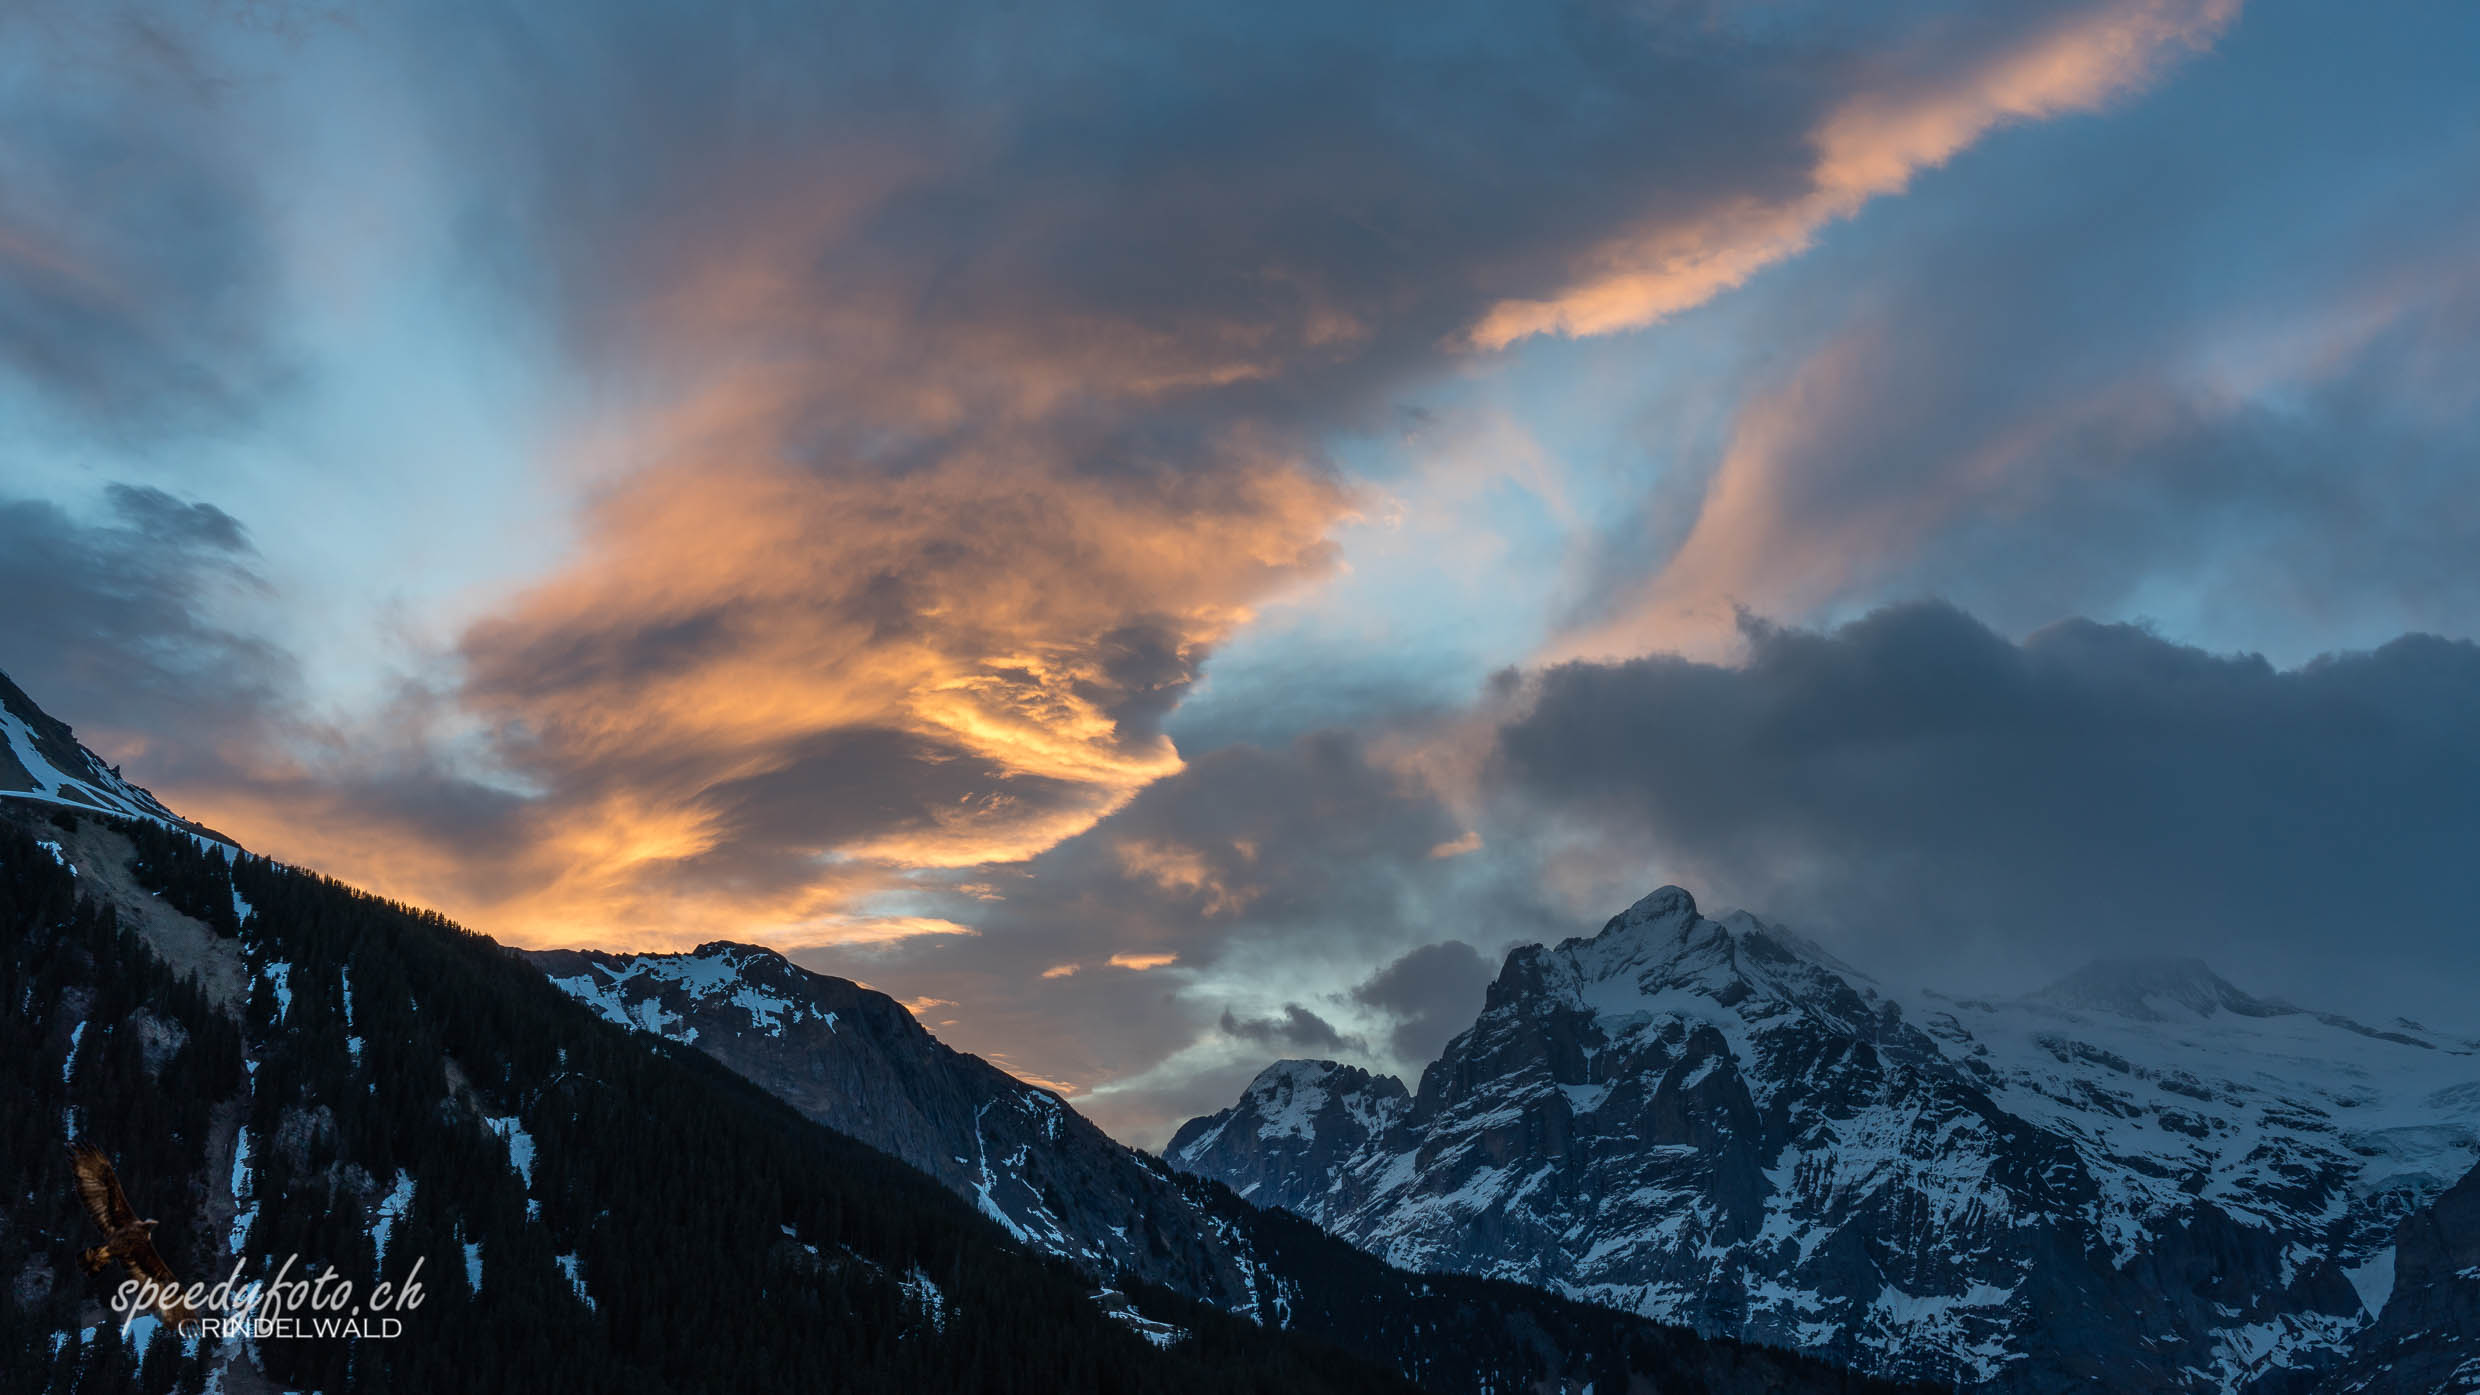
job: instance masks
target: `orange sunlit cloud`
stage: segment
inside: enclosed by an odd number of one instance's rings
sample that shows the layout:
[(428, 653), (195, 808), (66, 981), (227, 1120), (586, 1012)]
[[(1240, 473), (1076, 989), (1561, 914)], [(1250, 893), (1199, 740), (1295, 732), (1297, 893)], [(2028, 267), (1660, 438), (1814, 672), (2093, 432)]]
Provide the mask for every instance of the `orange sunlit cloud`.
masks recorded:
[(1642, 327), (1704, 302), (1808, 247), (1825, 225), (1850, 217), (1875, 198), (1902, 191), (1918, 173), (1938, 167), (2000, 125), (2095, 109), (2143, 85), (2176, 55), (2211, 43), (2236, 19), (2241, 0), (2118, 0), (2076, 13), (1962, 70), (1924, 83), (1863, 92), (1833, 109), (1811, 135), (1814, 159), (1807, 192), (1783, 203), (1747, 197), (1691, 222), (1647, 228), (1602, 247), (1575, 282), (1550, 299), (1500, 301), (1469, 332), (1474, 346), (1494, 350), (1534, 335), (1591, 336)]
[(1168, 966), (1177, 962), (1180, 956), (1176, 953), (1155, 952), (1151, 953), (1115, 953), (1106, 961), (1112, 966), (1142, 972)]
[(1009, 1063), (1005, 1052), (991, 1052), (987, 1058), (1017, 1080), (1066, 1097), (1075, 1095), (1080, 1087), (1075, 1083), (1047, 1077), (1017, 1068)]
[[(641, 299), (603, 313), (635, 385), (623, 411), (578, 433), (568, 471), (599, 483), (570, 564), (502, 604), (462, 637), (458, 719), (479, 733), (476, 765), (519, 802), (487, 846), (449, 848), (363, 821), (305, 819), (286, 775), (264, 774), (287, 798), (212, 790), (195, 807), (265, 845), (525, 943), (656, 947), (723, 935), (784, 945), (862, 944), (973, 932), (950, 922), (863, 913), (905, 871), (1021, 861), (1088, 829), (1183, 762), (1154, 721), (1202, 660), (1270, 595), (1332, 567), (1328, 530), (1351, 500), (1325, 468), (1243, 426), (1220, 427), (1171, 456), (1096, 462), (1054, 415), (1259, 376), (1298, 348), (1347, 338), (1334, 314), (1309, 303), (1299, 323), (1164, 331), (1039, 305), (940, 323), (897, 286), (825, 284), (818, 273), (871, 208), (918, 174), (905, 158), (844, 151), (830, 178), (804, 184), (770, 170), (720, 176), (729, 203), (693, 237), (649, 241), (626, 258)], [(892, 440), (916, 444), (899, 467), (872, 457)]]
[(1165, 891), (1197, 899), (1201, 913), (1209, 916), (1237, 912), (1257, 896), (1257, 888), (1230, 885), (1199, 850), (1174, 843), (1124, 838), (1113, 846), (1121, 871), (1132, 879), (1149, 882)]

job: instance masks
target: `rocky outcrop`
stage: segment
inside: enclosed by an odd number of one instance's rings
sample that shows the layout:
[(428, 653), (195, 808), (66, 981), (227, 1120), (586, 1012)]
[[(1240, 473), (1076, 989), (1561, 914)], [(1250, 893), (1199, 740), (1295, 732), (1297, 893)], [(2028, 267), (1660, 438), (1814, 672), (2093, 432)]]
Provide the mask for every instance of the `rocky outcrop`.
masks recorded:
[(2352, 1359), (2320, 1388), (2320, 1395), (2469, 1395), (2480, 1390), (2480, 1168), (2475, 1168), (2458, 1185), (2404, 1220), (2396, 1230), (2389, 1291), (2378, 1320), (2363, 1337)]

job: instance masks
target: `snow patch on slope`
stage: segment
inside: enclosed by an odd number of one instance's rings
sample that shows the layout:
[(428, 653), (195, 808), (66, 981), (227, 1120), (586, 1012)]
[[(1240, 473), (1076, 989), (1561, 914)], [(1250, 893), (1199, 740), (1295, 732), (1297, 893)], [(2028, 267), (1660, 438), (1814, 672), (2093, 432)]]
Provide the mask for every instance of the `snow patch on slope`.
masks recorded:
[(752, 1032), (778, 1037), (789, 1025), (818, 1020), (834, 1030), (833, 1014), (749, 980), (749, 970), (779, 957), (754, 947), (717, 942), (684, 954), (643, 954), (610, 962), (590, 961), (584, 972), (550, 978), (554, 985), (616, 1025), (694, 1044), (696, 1028), (683, 1029), (684, 1011), (663, 1006), (667, 997), (692, 1012), (729, 1004), (747, 1014)]

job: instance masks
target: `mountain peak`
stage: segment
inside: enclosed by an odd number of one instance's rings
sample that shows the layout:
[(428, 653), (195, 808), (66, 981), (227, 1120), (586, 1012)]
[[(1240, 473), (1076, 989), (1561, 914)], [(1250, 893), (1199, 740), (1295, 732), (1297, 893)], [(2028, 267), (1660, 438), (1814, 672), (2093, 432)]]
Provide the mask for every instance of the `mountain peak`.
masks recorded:
[(142, 818), (233, 846), (231, 839), (177, 815), (146, 790), (123, 777), (119, 770), (78, 741), (70, 727), (44, 711), (4, 673), (0, 673), (0, 796), (112, 816)]
[(1604, 924), (1601, 934), (1659, 923), (1675, 928), (1696, 922), (1699, 913), (1696, 901), (1690, 892), (1676, 885), (1665, 885), (1643, 897)]
[(1246, 1092), (1253, 1094), (1267, 1093), (1289, 1086), (1320, 1083), (1330, 1075), (1348, 1068), (1336, 1061), (1325, 1059), (1285, 1058), (1271, 1063), (1252, 1078)]
[(1719, 920), (1702, 915), (1692, 894), (1677, 885), (1664, 885), (1609, 919), (1595, 935), (1562, 940), (1555, 948), (1537, 944), (1512, 949), (1485, 1003), (1485, 1011), (1513, 998), (1530, 997), (1569, 974), (1591, 982), (1625, 976), (1643, 982), (1647, 973), (1671, 980), (1738, 977), (1743, 942), (1761, 959), (1780, 961), (1825, 957), (1742, 911), (1726, 911)]
[(1191, 1119), (1172, 1136), (1162, 1155), (1174, 1165), (1194, 1169), (1205, 1156), (1217, 1158), (1217, 1172), (1247, 1197), (1272, 1183), (1270, 1195), (1294, 1196), (1300, 1188), (1323, 1189), (1335, 1158), (1384, 1132), (1410, 1108), (1411, 1094), (1401, 1080), (1335, 1061), (1292, 1058), (1273, 1062), (1254, 1077), (1235, 1105), (1212, 1116)]
[(2096, 960), (2030, 997), (2032, 1001), (2060, 1008), (2105, 1012), (2142, 1021), (2156, 1021), (2173, 1016), (2207, 1017), (2222, 1012), (2259, 1017), (2274, 1015), (2283, 1009), (2245, 993), (2216, 974), (2203, 960), (2190, 957), (2133, 957)]
[(729, 940), (716, 940), (703, 943), (682, 957), (701, 959), (722, 959), (738, 963), (774, 961), (788, 962), (780, 952), (765, 946)]
[(1328, 1059), (1286, 1058), (1273, 1062), (1255, 1076), (1243, 1093), (1263, 1098), (1306, 1087), (1340, 1094), (1373, 1090), (1382, 1095), (1407, 1093), (1401, 1081), (1360, 1067)]

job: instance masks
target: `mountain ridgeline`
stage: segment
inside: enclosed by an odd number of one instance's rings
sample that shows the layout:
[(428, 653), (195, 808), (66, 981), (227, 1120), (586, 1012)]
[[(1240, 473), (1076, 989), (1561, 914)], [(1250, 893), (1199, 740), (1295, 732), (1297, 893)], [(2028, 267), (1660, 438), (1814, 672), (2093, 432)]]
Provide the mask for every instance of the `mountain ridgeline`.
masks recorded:
[(1680, 1392), (1892, 1390), (1833, 1364), (1759, 1344), (1717, 1339), (1514, 1283), (1398, 1269), (1292, 1216), (1251, 1204), (1217, 1182), (1177, 1174), (1160, 1160), (1116, 1143), (1054, 1095), (940, 1043), (892, 998), (840, 978), (814, 973), (758, 946), (716, 942), (680, 955), (537, 950), (526, 955), (560, 988), (610, 1021), (703, 1051), (820, 1122), (880, 1147), (936, 1178), (1030, 1248), (1063, 1257), (1133, 1293), (1208, 1305), (1351, 1351), (1437, 1392), (1624, 1390), (1645, 1387)]
[[(0, 1132), (11, 1196), (0, 1214), (0, 1371), (10, 1392), (714, 1391), (1286, 1392), (1877, 1391), (1894, 1388), (1807, 1357), (1697, 1334), (1484, 1278), (1415, 1276), (1111, 1142), (1056, 1098), (939, 1045), (885, 997), (735, 945), (679, 957), (698, 984), (654, 964), (603, 994), (610, 955), (545, 959), (559, 986), (523, 956), (439, 918), (237, 850), (126, 784), (9, 688), (10, 739), (26, 777), (0, 806)], [(76, 1259), (96, 1238), (72, 1186), (65, 1141), (102, 1147), (181, 1278), (264, 1277), (297, 1254), (296, 1278), (330, 1270), (361, 1285), (417, 1273), (427, 1299), (394, 1336), (181, 1336), (149, 1318), (124, 1331), (105, 1303), (122, 1274), (82, 1275)], [(849, 1056), (771, 1039), (776, 1030), (820, 1032)], [(673, 992), (678, 1021), (645, 999)]]
[(1513, 951), (1477, 1020), (1423, 1071), (1418, 1089), (1331, 1062), (1279, 1062), (1231, 1108), (1181, 1127), (1165, 1152), (1174, 1166), (1223, 1181), (1255, 1203), (1288, 1209), (1397, 1264), (1514, 1279), (1711, 1332), (1777, 1343), (1892, 1376), (2010, 1391), (2294, 1392), (2353, 1371), (2370, 1391), (2428, 1392), (2368, 1361), (2385, 1342), (2425, 1350), (2438, 1370), (2480, 1355), (2451, 1241), (2470, 1221), (2438, 1197), (2480, 1158), (2480, 1044), (2404, 1021), (2377, 1027), (2251, 997), (2190, 960), (2099, 964), (2031, 998), (1994, 1002), (1892, 992), (1792, 934), (1740, 912), (1709, 919), (1675, 886), (1647, 896), (1591, 937)]
[[(264, 860), (202, 848), (189, 832), (63, 812), (28, 821), (0, 808), (0, 986), (15, 1011), (0, 1019), (0, 1135), (15, 1193), (0, 1223), (0, 1362), (12, 1391), (545, 1391), (954, 1390), (1355, 1391), (1399, 1386), (1382, 1368), (1201, 1304), (1172, 1305), (1182, 1340), (1161, 1346), (1093, 1302), (1091, 1276), (1023, 1245), (910, 1166), (811, 1121), (698, 1053), (616, 1029), (567, 1000), (513, 953), (439, 919)], [(65, 1165), (64, 1137), (97, 1143), (114, 1158), (140, 1214), (164, 1218), (157, 1245), (183, 1278), (269, 1273), (288, 1253), (355, 1279), (403, 1278), (418, 1256), (427, 1299), (396, 1338), (181, 1339), (148, 1321), (124, 1338), (100, 1302), (120, 1276), (83, 1277), (75, 1253), (94, 1241)], [(229, 937), (210, 921), (242, 910)]]
[[(1665, 1392), (2126, 1391), (2368, 1395), (2480, 1389), (2480, 1043), (2405, 1021), (2371, 1026), (2250, 996), (2192, 960), (2100, 964), (2021, 1000), (1893, 992), (1791, 933), (1739, 912), (1712, 919), (1665, 887), (1584, 938), (1512, 952), (1479, 1017), (1410, 1088), (1338, 1062), (1276, 1062), (1228, 1109), (1180, 1128), (1161, 1160), (1116, 1144), (1056, 1096), (942, 1044), (888, 996), (728, 941), (676, 955), (509, 950), (438, 918), (242, 852), (122, 778), (0, 679), (0, 1116), (11, 1197), (0, 1217), (0, 1368), (11, 1391), (1115, 1391)], [(396, 1337), (178, 1337), (151, 1320), (122, 1331), (75, 1257), (94, 1240), (60, 1145), (72, 1138), (105, 1148), (181, 1276), (263, 1275), (288, 1255), (361, 1282), (419, 1271), (429, 1299)]]

